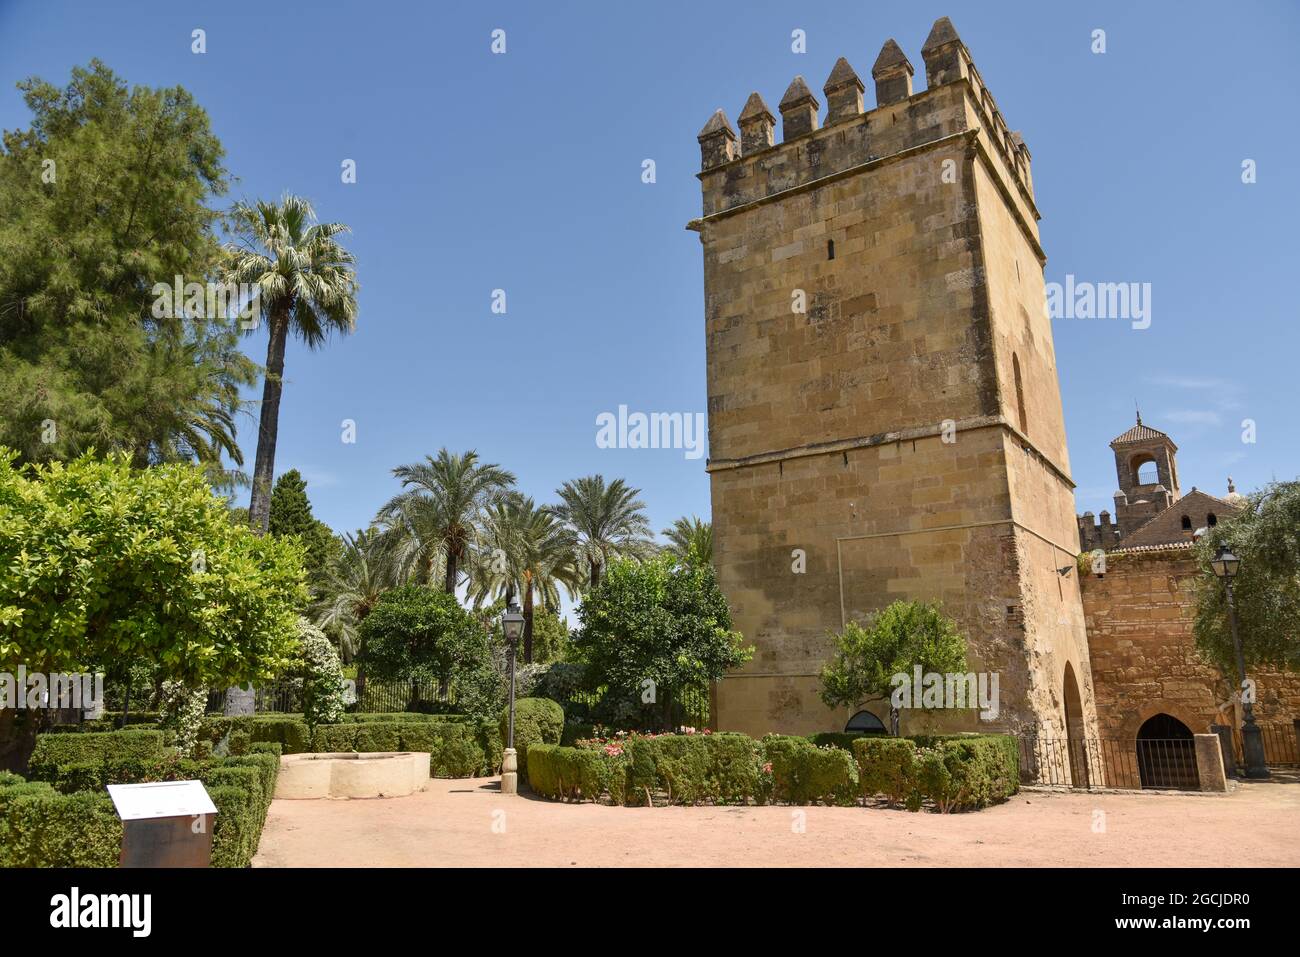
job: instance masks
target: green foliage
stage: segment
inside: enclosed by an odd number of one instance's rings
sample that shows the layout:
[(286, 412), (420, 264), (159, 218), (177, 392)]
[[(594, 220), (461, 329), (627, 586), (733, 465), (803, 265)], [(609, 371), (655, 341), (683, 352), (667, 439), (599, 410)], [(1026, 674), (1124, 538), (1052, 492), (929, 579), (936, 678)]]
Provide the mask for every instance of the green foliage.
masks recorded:
[(529, 746), (527, 765), (529, 786), (536, 794), (555, 799), (597, 800), (611, 788), (611, 779), (616, 771), (602, 755), (594, 751), (548, 744), (535, 743)]
[(337, 722), (344, 712), (344, 681), (339, 656), (322, 631), (304, 619), (299, 621), (299, 637), (301, 645), (304, 719), (309, 727)]
[(871, 737), (855, 742), (853, 751), (858, 763), (863, 794), (868, 797), (881, 793), (892, 804), (903, 803), (909, 810), (918, 811), (927, 798), (941, 812), (978, 809), (1002, 801), (1019, 790), (1019, 752), (1015, 739), (1009, 735), (949, 735), (945, 736), (919, 736), (914, 739)]
[(954, 673), (966, 671), (965, 640), (954, 621), (943, 614), (937, 606), (923, 602), (895, 601), (883, 610), (872, 615), (864, 627), (852, 621), (835, 638), (837, 647), (835, 657), (822, 669), (820, 697), (829, 708), (856, 707), (868, 701), (890, 698), (892, 675), (911, 673), (918, 664), (924, 672)]
[(678, 518), (671, 527), (660, 532), (670, 543), (665, 547), (669, 553), (682, 560), (707, 564), (711, 564), (713, 555), (713, 536), (711, 523), (696, 516)]
[(69, 867), (112, 868), (118, 865), (122, 836), (122, 825), (108, 796), (89, 792), (63, 795), (43, 782), (0, 787), (0, 868)]
[(121, 458), (101, 462), (86, 456), (71, 462), (15, 469), (10, 454), (0, 450), (0, 669), (14, 672), (19, 664), (48, 673), (105, 670), (126, 659), (153, 662), (160, 677), (178, 680), (190, 687), (219, 686), (269, 679), (288, 664), (296, 645), (296, 616), (306, 600), (298, 545), (293, 542), (260, 537), (227, 522), (224, 504), (212, 494), (199, 468), (177, 464), (134, 470)]
[[(61, 741), (43, 745), (45, 758), (76, 756), (83, 759), (56, 766), (43, 760), (40, 770), (50, 773), (51, 782), (16, 783), (0, 779), (0, 867), (115, 867), (118, 861), (123, 830), (104, 788), (106, 784), (188, 779), (202, 780), (219, 812), (215, 824), (212, 857), (213, 867), (246, 867), (256, 852), (279, 770), (279, 755), (273, 751), (200, 761), (181, 760), (172, 752), (141, 750), (141, 742), (150, 740), (129, 735), (151, 734), (160, 739), (156, 732), (119, 732), (111, 734), (42, 735), (39, 739), (90, 739), (77, 748)], [(107, 747), (111, 738), (125, 749), (120, 754)]]
[[(626, 560), (613, 561), (599, 585), (588, 594), (579, 609), (580, 628), (574, 638), (575, 649), (587, 665), (587, 681), (605, 688), (607, 700), (628, 704), (644, 713), (644, 720), (665, 728), (676, 726), (678, 695), (687, 689), (703, 687), (749, 659), (752, 653), (732, 626), (730, 612), (711, 566), (677, 561), (670, 556), (661, 556), (639, 563)], [(648, 681), (653, 682), (655, 701), (642, 707)]]
[(1227, 545), (1241, 562), (1232, 584), (1241, 642), (1248, 672), (1261, 666), (1295, 671), (1300, 668), (1300, 481), (1275, 482), (1247, 497), (1241, 513), (1223, 518), (1200, 539), (1196, 551), (1199, 570), (1194, 637), (1200, 655), (1229, 675), (1237, 675), (1237, 665), (1229, 621), (1224, 583), (1214, 575), (1209, 563), (1221, 545)]
[(787, 736), (770, 735), (762, 739), (763, 753), (771, 767), (773, 800), (800, 805), (819, 802), (830, 804), (853, 804), (858, 794), (858, 769), (849, 752), (833, 746), (818, 747), (806, 738)]
[(184, 754), (192, 754), (197, 743), (200, 726), (203, 721), (207, 695), (205, 689), (187, 687), (179, 681), (168, 680), (163, 683), (161, 695), (159, 725), (161, 729), (172, 733), (172, 743)]
[(865, 735), (860, 732), (853, 733), (839, 732), (821, 732), (809, 736), (809, 740), (817, 747), (825, 747), (832, 746), (851, 751), (854, 743)]
[(14, 448), (28, 462), (68, 460), (90, 450), (125, 453), (134, 466), (196, 458), (217, 470), (223, 454), (242, 464), (233, 429), (242, 387), (255, 381), (255, 365), (239, 351), (237, 322), (212, 310), (186, 316), (181, 308), (155, 311), (155, 286), (217, 279), (222, 255), (213, 231), (218, 215), (209, 204), (227, 188), (223, 151), (205, 112), (183, 88), (129, 87), (96, 59), (85, 68), (74, 68), (66, 89), (32, 77), (18, 85), (33, 116), (30, 128), (5, 132), (0, 166), (0, 444)]
[(600, 583), (610, 562), (617, 558), (637, 559), (650, 557), (655, 549), (650, 537), (651, 527), (638, 489), (628, 486), (623, 479), (615, 479), (607, 484), (603, 476), (598, 474), (565, 482), (557, 491), (560, 502), (552, 511), (569, 529), (577, 541), (579, 560), (586, 567), (587, 586), (593, 589)]
[(123, 730), (111, 732), (38, 735), (35, 748), (30, 759), (29, 771), (32, 779), (43, 780), (54, 775), (58, 767), (79, 762), (101, 764), (110, 759), (124, 759), (160, 755), (163, 749), (163, 733), (150, 730)]
[(281, 475), (274, 486), (271, 494), (268, 533), (276, 537), (296, 536), (304, 550), (304, 566), (311, 581), (315, 582), (332, 556), (338, 549), (338, 543), (328, 525), (314, 518), (311, 505), (306, 492), (306, 482), (297, 470), (293, 469)]
[[(527, 780), (527, 758), (529, 746), (536, 743), (558, 744), (564, 728), (564, 710), (558, 703), (546, 698), (524, 698), (516, 701), (514, 732), (514, 745), (517, 752), (518, 772), (520, 780)], [(509, 711), (508, 706), (500, 715), (499, 726), (500, 738), (503, 748), (507, 746), (508, 737)]]
[(500, 704), (500, 677), (492, 665), (486, 632), (481, 623), (460, 606), (454, 595), (425, 586), (405, 585), (386, 592), (360, 626), (362, 652), (358, 659), (366, 666), (368, 676), (380, 680), (431, 680), (447, 683), (456, 692), (457, 704), (467, 713), (482, 717), (493, 715)]
[(866, 796), (883, 795), (890, 804), (901, 804), (917, 789), (916, 747), (910, 739), (878, 736), (863, 738), (852, 745), (852, 751), (858, 762), (862, 792)]

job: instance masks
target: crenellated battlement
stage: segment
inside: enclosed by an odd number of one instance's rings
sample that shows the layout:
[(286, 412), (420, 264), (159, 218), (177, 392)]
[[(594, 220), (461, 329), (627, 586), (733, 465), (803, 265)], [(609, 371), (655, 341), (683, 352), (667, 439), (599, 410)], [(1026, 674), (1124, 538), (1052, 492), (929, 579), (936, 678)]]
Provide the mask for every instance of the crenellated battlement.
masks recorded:
[(921, 51), (927, 80), (926, 90), (912, 92), (914, 67), (894, 39), (886, 40), (871, 70), (877, 106), (864, 112), (864, 84), (844, 57), (838, 58), (823, 88), (827, 106), (825, 124), (820, 123), (821, 105), (802, 76), (796, 76), (780, 100), (781, 142), (776, 143), (776, 119), (759, 92), (751, 93), (739, 117), (739, 138), (722, 108), (717, 110), (697, 136), (702, 154), (703, 216), (723, 214), (795, 188), (894, 156), (966, 135), (997, 160), (1007, 190), (1018, 193), (1027, 217), (1038, 218), (1033, 196), (1030, 153), (1019, 133), (1011, 132), (949, 18), (937, 19)]

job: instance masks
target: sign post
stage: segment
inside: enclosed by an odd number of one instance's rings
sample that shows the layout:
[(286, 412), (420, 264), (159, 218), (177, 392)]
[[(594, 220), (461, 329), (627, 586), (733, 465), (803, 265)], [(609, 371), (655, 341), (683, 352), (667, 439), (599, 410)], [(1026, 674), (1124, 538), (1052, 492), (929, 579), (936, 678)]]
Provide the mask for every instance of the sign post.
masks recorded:
[(209, 867), (211, 862), (212, 831), (217, 809), (200, 781), (177, 781), (108, 786), (108, 791), (123, 825), (123, 838), (119, 866), (125, 868), (160, 867)]

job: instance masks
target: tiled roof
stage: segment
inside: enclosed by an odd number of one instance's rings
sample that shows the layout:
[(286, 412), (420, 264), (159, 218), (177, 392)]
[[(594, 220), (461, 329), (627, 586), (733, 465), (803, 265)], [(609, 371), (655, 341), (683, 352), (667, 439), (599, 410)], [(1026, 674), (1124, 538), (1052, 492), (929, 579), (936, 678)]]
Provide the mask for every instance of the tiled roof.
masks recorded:
[(1145, 425), (1139, 420), (1134, 426), (1111, 441), (1111, 446), (1155, 440), (1162, 440), (1169, 441), (1169, 435)]
[(1142, 553), (1189, 550), (1195, 546), (1195, 542), (1190, 540), (1184, 541), (1122, 547), (1108, 550), (1108, 554)]

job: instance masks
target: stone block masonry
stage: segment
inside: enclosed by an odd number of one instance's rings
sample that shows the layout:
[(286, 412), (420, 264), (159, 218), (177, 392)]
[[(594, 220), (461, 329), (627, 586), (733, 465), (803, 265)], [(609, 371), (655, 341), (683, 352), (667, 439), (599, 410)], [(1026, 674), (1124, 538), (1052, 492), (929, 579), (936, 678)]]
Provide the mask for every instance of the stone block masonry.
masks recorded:
[[(971, 669), (999, 671), (1002, 700), (997, 725), (979, 722), (974, 712), (907, 712), (902, 731), (973, 729), (1064, 733), (1069, 719), (1078, 733), (1095, 734), (1096, 723), (1078, 577), (1058, 570), (1073, 565), (1078, 538), (1051, 328), (1043, 308), (1044, 286), (1028, 148), (1007, 126), (951, 22), (938, 20), (922, 50), (928, 88), (913, 93), (913, 67), (895, 41), (886, 42), (872, 69), (877, 107), (863, 113), (863, 84), (846, 58), (837, 61), (824, 87), (827, 117), (803, 77), (795, 78), (779, 103), (783, 138), (776, 140), (774, 114), (755, 92), (739, 115), (740, 135), (719, 109), (700, 132), (703, 216), (689, 224), (703, 242), (711, 479), (716, 565), (739, 629), (756, 648), (755, 659), (716, 688), (718, 727), (752, 733), (840, 730), (848, 715), (827, 710), (817, 697), (818, 673), (831, 652), (831, 633), (897, 599), (939, 600), (969, 635)], [(1083, 706), (1067, 720), (1066, 696)]]

